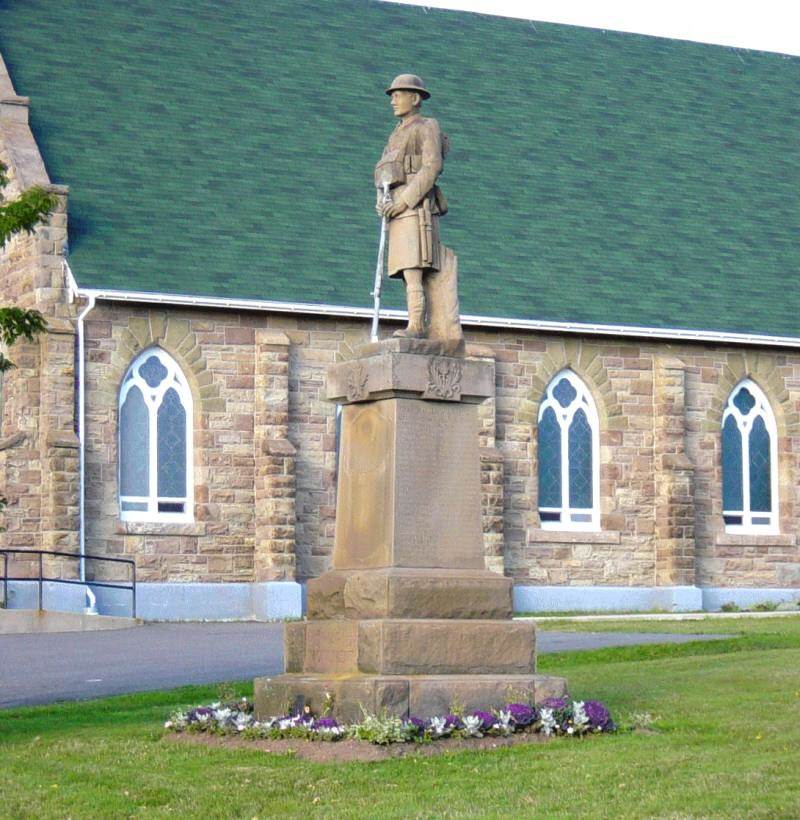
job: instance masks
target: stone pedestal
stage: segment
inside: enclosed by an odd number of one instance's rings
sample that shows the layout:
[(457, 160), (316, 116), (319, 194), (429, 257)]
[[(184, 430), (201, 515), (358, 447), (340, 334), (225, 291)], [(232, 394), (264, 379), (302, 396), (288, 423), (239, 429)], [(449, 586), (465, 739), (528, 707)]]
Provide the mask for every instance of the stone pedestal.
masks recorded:
[(497, 707), (513, 699), (540, 699), (565, 693), (565, 680), (535, 675), (535, 632), (532, 622), (512, 622), (511, 580), (485, 570), (481, 519), (477, 404), (493, 393), (491, 367), (484, 362), (442, 355), (440, 342), (394, 339), (365, 346), (359, 358), (328, 369), (327, 396), (343, 406), (335, 543), (332, 570), (307, 584), (308, 621), (287, 624), (285, 642), (286, 673), (276, 678), (256, 680), (256, 711), (261, 717), (306, 704), (316, 711), (322, 710), (326, 692), (333, 694), (333, 714), (343, 720), (356, 720), (364, 709), (425, 717), (446, 712), (456, 701), (468, 709)]

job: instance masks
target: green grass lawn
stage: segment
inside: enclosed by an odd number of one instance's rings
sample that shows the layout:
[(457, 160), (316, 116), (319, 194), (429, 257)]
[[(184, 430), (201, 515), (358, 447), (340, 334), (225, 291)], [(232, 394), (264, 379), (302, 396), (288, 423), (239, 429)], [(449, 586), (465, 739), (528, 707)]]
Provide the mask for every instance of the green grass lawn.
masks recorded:
[(214, 699), (217, 687), (196, 687), (89, 702), (0, 712), (0, 814), (4, 817), (266, 817), (280, 814), (360, 817), (487, 815), (634, 817), (800, 817), (800, 617), (771, 620), (547, 625), (551, 628), (732, 633), (730, 640), (674, 646), (647, 646), (541, 656), (540, 671), (567, 676), (574, 697), (603, 699), (621, 724), (630, 724), (634, 713), (650, 713), (656, 733), (628, 732), (579, 740), (559, 739), (543, 745), (368, 764), (322, 765), (251, 751), (226, 751), (164, 742), (161, 726), (171, 708)]

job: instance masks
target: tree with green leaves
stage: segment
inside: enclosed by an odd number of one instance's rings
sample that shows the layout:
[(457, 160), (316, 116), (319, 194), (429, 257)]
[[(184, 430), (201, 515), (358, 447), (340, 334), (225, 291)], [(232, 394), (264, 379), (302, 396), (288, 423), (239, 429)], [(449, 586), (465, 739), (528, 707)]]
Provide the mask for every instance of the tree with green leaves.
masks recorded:
[[(12, 200), (5, 200), (2, 191), (8, 183), (7, 167), (0, 162), (0, 250), (4, 247), (7, 241), (16, 234), (22, 232), (32, 233), (37, 225), (48, 218), (58, 203), (57, 197), (40, 186), (31, 187)], [(13, 306), (0, 307), (0, 339), (8, 347), (21, 337), (31, 341), (46, 328), (46, 321), (38, 310), (27, 310)], [(0, 352), (0, 372), (5, 372), (15, 365)]]
[[(0, 251), (11, 237), (20, 232), (32, 233), (37, 225), (48, 218), (57, 205), (57, 197), (38, 185), (28, 189), (12, 200), (6, 200), (3, 195), (3, 190), (9, 181), (6, 175), (7, 166), (0, 162)], [(38, 310), (28, 310), (13, 306), (2, 306), (0, 310), (0, 339), (6, 347), (10, 346), (21, 337), (31, 341), (46, 328), (46, 320)], [(14, 366), (13, 362), (0, 352), (0, 375)], [(0, 495), (0, 510), (4, 509), (7, 503), (6, 498)]]

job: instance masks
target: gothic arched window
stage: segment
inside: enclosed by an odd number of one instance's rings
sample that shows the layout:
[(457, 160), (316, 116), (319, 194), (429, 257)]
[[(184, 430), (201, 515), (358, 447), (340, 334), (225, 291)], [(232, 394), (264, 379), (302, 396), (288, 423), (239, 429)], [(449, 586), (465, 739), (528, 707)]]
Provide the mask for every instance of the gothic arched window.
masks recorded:
[(538, 420), (538, 481), (539, 489), (538, 508), (542, 528), (597, 530), (599, 525), (599, 424), (595, 404), (584, 383), (571, 370), (564, 370), (555, 376), (548, 386), (539, 409)]
[(777, 532), (778, 524), (777, 430), (772, 410), (766, 397), (757, 385), (749, 379), (743, 379), (731, 393), (726, 404), (722, 419), (722, 476), (723, 516), (727, 531)]
[(120, 512), (122, 520), (142, 521), (192, 521), (192, 399), (185, 377), (176, 362), (161, 348), (150, 348), (137, 357), (127, 371), (119, 394), (119, 490)]

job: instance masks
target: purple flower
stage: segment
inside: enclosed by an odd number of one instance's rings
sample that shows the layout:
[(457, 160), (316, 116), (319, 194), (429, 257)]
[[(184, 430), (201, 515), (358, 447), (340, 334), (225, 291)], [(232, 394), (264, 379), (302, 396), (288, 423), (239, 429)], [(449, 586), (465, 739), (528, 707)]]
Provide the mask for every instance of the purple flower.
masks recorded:
[(189, 723), (193, 723), (210, 719), (212, 712), (211, 708), (203, 707), (198, 707), (189, 711), (187, 715), (187, 719)]
[(336, 729), (340, 727), (337, 720), (331, 717), (322, 717), (314, 721), (312, 728), (317, 729)]
[(495, 716), (488, 712), (479, 710), (472, 712), (472, 716), (481, 719), (481, 729), (485, 731), (489, 730), (495, 724), (496, 720)]
[(534, 709), (527, 704), (517, 703), (507, 704), (505, 708), (511, 715), (513, 722), (519, 726), (526, 726), (531, 724), (536, 718), (536, 713)]
[(453, 714), (449, 714), (444, 716), (445, 723), (445, 727), (453, 729), (459, 729), (463, 728), (463, 724), (459, 716)]
[(310, 706), (304, 705), (300, 711), (296, 715), (296, 719), (299, 724), (312, 725), (315, 719)]
[(606, 706), (599, 701), (593, 700), (584, 701), (584, 710), (589, 720), (589, 724), (594, 728), (598, 728), (604, 731), (613, 725), (610, 714)]
[(409, 716), (406, 723), (415, 728), (415, 734), (419, 735), (423, 735), (427, 727), (427, 722), (415, 716)]
[(550, 697), (541, 702), (538, 706), (546, 708), (553, 709), (554, 711), (561, 710), (567, 707), (569, 700), (567, 697), (562, 698)]

